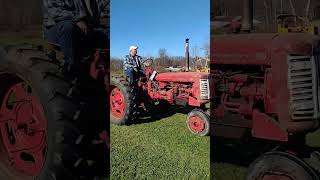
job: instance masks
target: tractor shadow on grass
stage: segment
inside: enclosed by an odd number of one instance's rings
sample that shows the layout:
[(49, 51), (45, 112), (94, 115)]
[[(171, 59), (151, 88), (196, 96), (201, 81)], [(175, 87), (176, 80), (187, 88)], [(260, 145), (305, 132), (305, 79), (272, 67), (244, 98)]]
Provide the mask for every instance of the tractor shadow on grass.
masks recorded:
[(177, 106), (173, 106), (171, 105), (166, 107), (160, 106), (155, 106), (150, 112), (146, 112), (141, 115), (141, 117), (131, 124), (128, 125), (132, 125), (149, 123), (161, 120), (164, 118), (170, 117), (176, 114), (176, 113), (187, 114), (192, 110), (194, 109), (194, 108), (186, 106), (185, 107)]
[(250, 144), (242, 144), (238, 142), (227, 141), (219, 139), (215, 139), (211, 137), (211, 157), (210, 155), (211, 162), (216, 163), (226, 163), (247, 168), (253, 161), (263, 154), (275, 148), (275, 145), (267, 142), (261, 141), (257, 141), (253, 140)]
[(274, 149), (278, 147), (280, 151), (282, 150), (289, 149), (294, 151), (299, 152), (299, 158), (309, 158), (311, 152), (316, 151), (320, 152), (320, 147), (309, 146), (304, 143), (299, 145), (281, 144), (280, 142), (279, 144), (265, 140), (261, 140), (253, 139), (250, 143), (246, 144), (242, 144), (237, 142), (228, 141), (211, 137), (211, 149), (210, 147), (211, 153), (210, 158), (212, 163), (225, 163), (232, 164), (238, 166), (247, 168), (253, 161), (263, 154)]

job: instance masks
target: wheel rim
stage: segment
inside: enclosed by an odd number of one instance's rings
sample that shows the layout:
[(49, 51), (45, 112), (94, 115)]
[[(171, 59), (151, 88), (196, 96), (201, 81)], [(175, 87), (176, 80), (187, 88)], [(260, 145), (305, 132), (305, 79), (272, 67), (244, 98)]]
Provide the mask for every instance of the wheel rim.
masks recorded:
[(269, 174), (264, 174), (261, 179), (262, 180), (294, 180), (294, 179), (286, 175), (282, 174), (278, 174), (268, 173)]
[(11, 86), (8, 91), (4, 93), (3, 100), (0, 105), (0, 122), (1, 138), (7, 158), (9, 158), (9, 163), (11, 168), (25, 175), (34, 176), (38, 174), (44, 165), (47, 142), (47, 121), (41, 104), (38, 98), (31, 93), (32, 89), (23, 82), (21, 82)]
[(125, 101), (124, 96), (120, 89), (116, 87), (114, 87), (111, 92), (110, 95), (110, 111), (112, 115), (118, 118), (120, 118), (124, 116), (125, 106)]
[(188, 124), (190, 128), (192, 131), (193, 132), (199, 134), (201, 134), (205, 129), (205, 121), (201, 118), (197, 116), (194, 116), (190, 118)]

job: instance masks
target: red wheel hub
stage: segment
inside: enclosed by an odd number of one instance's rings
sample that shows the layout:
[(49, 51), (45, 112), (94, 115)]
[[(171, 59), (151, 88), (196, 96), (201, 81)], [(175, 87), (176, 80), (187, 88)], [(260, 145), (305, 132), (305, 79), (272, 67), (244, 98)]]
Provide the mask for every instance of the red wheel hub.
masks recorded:
[(16, 170), (23, 173), (23, 174), (33, 176), (39, 173), (43, 166), (45, 161), (45, 155), (47, 144), (47, 122), (40, 102), (37, 97), (31, 94), (31, 87), (22, 82), (14, 85), (5, 93), (3, 100), (0, 105), (0, 122), (1, 138), (11, 166)]
[(114, 87), (111, 92), (110, 95), (110, 111), (114, 117), (120, 118), (124, 116), (125, 106), (125, 101), (124, 96), (120, 89), (116, 87)]
[(195, 116), (194, 116), (190, 118), (188, 123), (191, 130), (195, 133), (200, 133), (204, 131), (205, 129), (205, 122), (202, 118)]

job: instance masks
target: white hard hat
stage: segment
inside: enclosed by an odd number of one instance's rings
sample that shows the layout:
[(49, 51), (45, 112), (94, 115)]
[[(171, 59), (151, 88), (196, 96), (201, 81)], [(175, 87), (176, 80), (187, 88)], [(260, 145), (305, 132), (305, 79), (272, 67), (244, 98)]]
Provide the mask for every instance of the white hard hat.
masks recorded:
[(129, 48), (129, 52), (130, 51), (134, 49), (138, 49), (138, 47), (136, 46), (130, 46)]

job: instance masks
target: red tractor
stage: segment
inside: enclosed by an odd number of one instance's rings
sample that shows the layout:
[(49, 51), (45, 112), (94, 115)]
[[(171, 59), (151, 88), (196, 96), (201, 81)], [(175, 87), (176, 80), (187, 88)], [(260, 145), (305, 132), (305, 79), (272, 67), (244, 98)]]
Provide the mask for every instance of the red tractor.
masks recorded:
[[(111, 77), (110, 96), (110, 118), (112, 123), (121, 125), (134, 123), (142, 112), (149, 109), (149, 112), (156, 103), (164, 103), (168, 105), (175, 105), (197, 107), (188, 114), (187, 125), (191, 132), (201, 136), (209, 135), (210, 124), (209, 117), (209, 112), (205, 105), (210, 102), (210, 84), (209, 84), (211, 77), (209, 73), (197, 72), (178, 72), (158, 73), (152, 70), (152, 60), (147, 60), (142, 63), (145, 67), (146, 77), (141, 77), (137, 83), (137, 85), (133, 87), (129, 86), (125, 77)], [(188, 52), (189, 43), (187, 38), (186, 45), (186, 71), (189, 71), (189, 50)]]
[(212, 83), (216, 90), (210, 92), (214, 99), (211, 105), (213, 118), (212, 131), (213, 137), (225, 140), (241, 140), (244, 146), (249, 142), (255, 140), (272, 143), (274, 149), (264, 154), (254, 161), (248, 169), (247, 180), (270, 180), (277, 179), (304, 180), (319, 179), (320, 168), (320, 157), (317, 151), (313, 151), (305, 145), (305, 135), (318, 129), (320, 116), (320, 78), (320, 38), (306, 33), (280, 34), (269, 34), (249, 33), (252, 27), (253, 7), (253, 0), (244, 0), (244, 15), (242, 21), (242, 30), (247, 33), (229, 35), (214, 35), (211, 44), (211, 72), (214, 79)]

